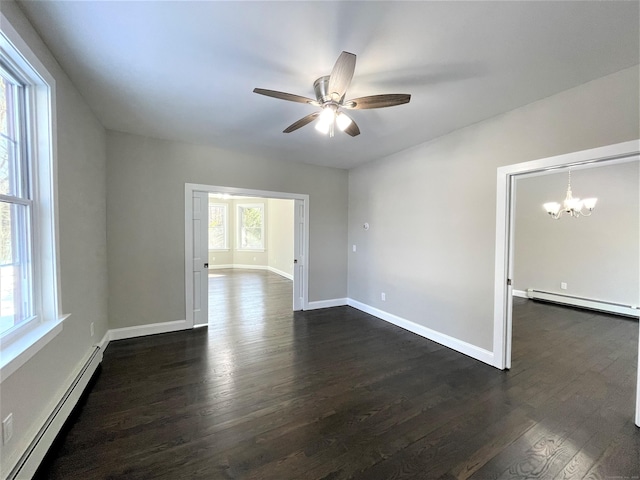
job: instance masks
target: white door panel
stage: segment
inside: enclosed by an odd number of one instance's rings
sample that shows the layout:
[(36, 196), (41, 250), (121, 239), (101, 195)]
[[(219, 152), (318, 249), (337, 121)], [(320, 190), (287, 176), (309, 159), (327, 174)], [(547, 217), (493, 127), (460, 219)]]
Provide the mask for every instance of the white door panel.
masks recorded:
[(204, 324), (208, 323), (208, 193), (195, 191), (193, 194), (193, 214), (192, 218), (193, 242), (193, 315), (194, 325)]
[(294, 204), (295, 211), (294, 216), (295, 227), (294, 232), (294, 280), (293, 284), (294, 288), (293, 310), (298, 311), (304, 309), (304, 274), (306, 266), (305, 237), (305, 206), (303, 201), (295, 199)]

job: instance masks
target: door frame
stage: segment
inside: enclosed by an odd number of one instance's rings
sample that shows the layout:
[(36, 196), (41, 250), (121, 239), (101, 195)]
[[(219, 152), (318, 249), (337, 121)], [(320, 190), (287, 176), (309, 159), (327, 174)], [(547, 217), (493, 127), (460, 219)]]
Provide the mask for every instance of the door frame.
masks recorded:
[[(193, 251), (192, 211), (193, 207), (192, 200), (193, 192), (197, 191), (209, 193), (218, 193), (241, 196), (293, 200), (299, 200), (303, 202), (304, 207), (304, 225), (303, 229), (304, 235), (303, 243), (305, 264), (303, 269), (302, 288), (303, 298), (302, 309), (307, 311), (309, 302), (308, 298), (309, 258), (309, 195), (284, 192), (279, 192), (222, 186), (217, 186), (201, 184), (185, 183), (185, 269), (185, 308), (186, 328), (194, 328), (193, 303), (193, 291), (194, 287), (192, 275)], [(294, 281), (294, 292), (298, 291)]]
[[(504, 166), (497, 169), (495, 278), (494, 289), (494, 327), (493, 350), (494, 366), (500, 369), (508, 369), (511, 365), (512, 319), (510, 308), (511, 302), (511, 288), (509, 279), (512, 279), (513, 225), (516, 177), (541, 173), (571, 166), (584, 166), (588, 164), (605, 164), (622, 163), (635, 160), (640, 154), (640, 139), (611, 145), (517, 164)], [(639, 357), (636, 397), (635, 424), (640, 426), (640, 358)], [(638, 350), (640, 354), (640, 337)]]

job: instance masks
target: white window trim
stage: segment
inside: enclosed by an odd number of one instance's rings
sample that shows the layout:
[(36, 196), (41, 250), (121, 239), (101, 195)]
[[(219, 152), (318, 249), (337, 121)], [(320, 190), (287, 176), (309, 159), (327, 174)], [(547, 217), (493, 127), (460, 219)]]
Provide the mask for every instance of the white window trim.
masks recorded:
[(213, 205), (218, 206), (223, 206), (225, 211), (224, 238), (224, 247), (220, 248), (209, 248), (209, 251), (213, 251), (217, 252), (224, 251), (230, 251), (229, 244), (229, 211), (228, 204), (224, 203), (217, 202), (213, 202), (209, 201), (209, 206)]
[(57, 193), (57, 153), (55, 80), (4, 15), (0, 11), (0, 23), (2, 27), (0, 38), (0, 49), (10, 65), (30, 79), (27, 89), (27, 101), (28, 119), (34, 137), (30, 139), (29, 149), (32, 160), (32, 187), (38, 201), (33, 214), (34, 261), (35, 267), (34, 276), (35, 306), (40, 318), (34, 322), (29, 322), (11, 335), (0, 340), (0, 384), (31, 358), (62, 331), (63, 322), (68, 316), (61, 313), (59, 300), (60, 295)]
[[(264, 203), (238, 203), (236, 206), (236, 251), (257, 252), (265, 252), (265, 224), (266, 216)], [(241, 208), (258, 208), (262, 209), (262, 224), (261, 228), (262, 232), (261, 239), (262, 237), (262, 248), (243, 248), (241, 245), (241, 231), (242, 227), (241, 216)]]

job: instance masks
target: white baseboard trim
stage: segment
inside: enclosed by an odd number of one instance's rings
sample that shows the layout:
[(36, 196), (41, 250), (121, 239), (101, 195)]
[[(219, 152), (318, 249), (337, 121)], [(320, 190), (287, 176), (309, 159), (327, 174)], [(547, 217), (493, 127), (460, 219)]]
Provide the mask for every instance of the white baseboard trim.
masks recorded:
[(89, 382), (102, 360), (102, 349), (94, 346), (82, 360), (67, 382), (67, 387), (56, 403), (52, 403), (48, 409), (50, 413), (38, 430), (28, 437), (33, 439), (19, 451), (23, 452), (15, 462), (6, 479), (12, 480), (32, 478), (40, 465), (50, 447), (87, 387)]
[(523, 290), (514, 290), (516, 289), (512, 290), (512, 296), (515, 297), (525, 298), (529, 298), (527, 292)]
[(230, 268), (237, 269), (243, 269), (264, 270), (268, 270), (268, 266), (266, 265), (261, 265), (241, 264), (234, 264)]
[(277, 269), (273, 267), (269, 266), (266, 268), (271, 272), (293, 281), (293, 275)]
[(172, 332), (189, 329), (186, 320), (178, 320), (176, 321), (172, 321), (152, 324), (127, 327), (109, 330), (109, 341), (126, 339), (149, 335)]
[(260, 265), (238, 264), (227, 264), (223, 265), (210, 265), (208, 270), (227, 269), (244, 269), (263, 270), (267, 270), (273, 273), (277, 274), (286, 278), (293, 281), (293, 275), (280, 270), (268, 265)]
[(428, 339), (478, 360), (493, 366), (494, 364), (494, 357), (493, 352), (489, 351), (421, 325), (411, 321), (381, 310), (358, 301), (348, 298), (348, 305), (386, 321), (418, 335)]
[(98, 347), (104, 352), (104, 351), (108, 345), (111, 339), (111, 330), (107, 330), (100, 342), (99, 342), (95, 345)]
[(346, 298), (336, 298), (338, 299), (333, 299), (317, 301), (308, 302), (308, 304), (305, 310), (311, 310), (327, 308), (339, 306), (343, 306), (347, 305), (348, 299)]

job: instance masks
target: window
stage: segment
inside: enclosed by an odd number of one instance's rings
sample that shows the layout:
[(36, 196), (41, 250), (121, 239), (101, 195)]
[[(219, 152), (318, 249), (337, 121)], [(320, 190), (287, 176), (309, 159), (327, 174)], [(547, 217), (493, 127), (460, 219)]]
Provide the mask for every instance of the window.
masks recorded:
[(238, 207), (238, 240), (237, 249), (242, 250), (264, 250), (264, 204), (240, 204)]
[(228, 249), (228, 214), (227, 216), (228, 209), (227, 204), (215, 203), (209, 203), (209, 222), (208, 245), (209, 250)]
[(61, 331), (64, 317), (58, 310), (59, 300), (58, 259), (56, 243), (57, 235), (56, 187), (55, 116), (55, 80), (0, 11), (2, 27), (0, 34), (0, 353), (0, 382), (7, 378)]
[(24, 110), (25, 104), (25, 86), (0, 62), (0, 336), (34, 318), (33, 298), (32, 231), (31, 219), (33, 206), (32, 191), (30, 184), (30, 171), (26, 148), (26, 118)]

